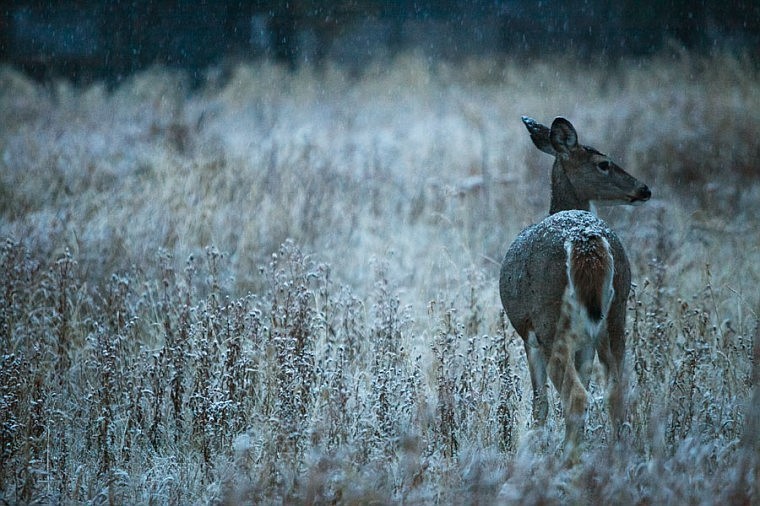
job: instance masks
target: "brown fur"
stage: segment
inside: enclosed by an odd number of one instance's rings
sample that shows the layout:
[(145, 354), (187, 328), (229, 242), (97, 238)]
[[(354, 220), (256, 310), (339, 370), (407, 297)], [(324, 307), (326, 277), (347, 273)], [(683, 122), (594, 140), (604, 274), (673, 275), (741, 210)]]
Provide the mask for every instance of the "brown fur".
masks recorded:
[(594, 358), (597, 354), (606, 372), (609, 388), (609, 411), (615, 437), (619, 436), (625, 415), (623, 399), (626, 300), (631, 286), (630, 264), (620, 241), (604, 222), (589, 212), (591, 201), (609, 204), (632, 204), (646, 201), (652, 196), (649, 189), (597, 150), (580, 144), (574, 126), (564, 118), (556, 117), (550, 128), (524, 116), (523, 121), (536, 148), (555, 157), (551, 175), (550, 216), (521, 232), (509, 248), (502, 264), (499, 286), (502, 303), (511, 323), (524, 341), (533, 391), (533, 414), (537, 424), (544, 425), (548, 414), (547, 373), (560, 395), (566, 422), (565, 439), (571, 462), (576, 457), (583, 432), (588, 387)]
[(611, 271), (613, 267), (610, 263), (609, 253), (602, 237), (592, 236), (578, 240), (574, 240), (571, 252), (570, 266), (572, 281), (579, 300), (586, 310), (590, 318), (595, 321), (599, 321), (604, 315), (604, 291), (611, 275)]

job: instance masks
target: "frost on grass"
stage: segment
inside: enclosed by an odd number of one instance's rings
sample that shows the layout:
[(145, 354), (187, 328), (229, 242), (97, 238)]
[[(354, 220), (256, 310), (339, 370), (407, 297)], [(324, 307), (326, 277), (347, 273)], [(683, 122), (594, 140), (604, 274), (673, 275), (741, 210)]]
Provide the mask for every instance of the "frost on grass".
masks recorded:
[[(182, 75), (157, 69), (134, 77), (115, 90), (38, 85), (7, 68), (0, 71), (0, 366), (0, 498), (7, 502), (189, 503), (206, 502), (368, 503), (748, 503), (757, 502), (758, 291), (757, 221), (760, 185), (751, 169), (757, 148), (757, 71), (729, 57), (644, 62), (640, 67), (615, 70), (591, 66), (563, 74), (561, 64), (473, 61), (456, 68), (408, 56), (353, 77), (336, 68), (292, 73), (267, 64), (232, 68), (227, 77), (191, 92)], [(530, 425), (530, 390), (522, 344), (501, 313), (496, 285), (499, 260), (518, 231), (543, 218), (548, 200), (547, 165), (537, 162), (519, 117), (567, 115), (652, 188), (658, 200), (635, 209), (601, 210), (629, 252), (635, 286), (628, 303), (628, 409), (623, 440), (616, 446), (608, 435), (601, 373), (592, 377), (584, 459), (574, 468), (565, 468), (558, 453), (563, 427), (556, 395), (545, 431)], [(558, 112), (553, 104), (578, 104)]]

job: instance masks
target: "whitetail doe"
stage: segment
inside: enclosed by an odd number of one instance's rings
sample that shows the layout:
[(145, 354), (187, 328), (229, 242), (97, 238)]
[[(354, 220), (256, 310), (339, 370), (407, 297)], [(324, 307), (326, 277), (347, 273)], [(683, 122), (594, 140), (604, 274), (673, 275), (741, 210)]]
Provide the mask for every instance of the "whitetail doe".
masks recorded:
[(609, 409), (614, 435), (618, 436), (624, 415), (622, 378), (625, 343), (626, 300), (630, 289), (630, 265), (620, 240), (604, 222), (589, 211), (591, 201), (612, 204), (635, 204), (649, 200), (651, 193), (648, 187), (630, 175), (597, 150), (580, 144), (573, 124), (558, 116), (549, 128), (528, 117), (521, 117), (538, 149), (555, 157), (551, 175), (551, 196), (550, 215), (542, 221), (522, 231), (508, 250), (502, 265), (500, 277), (500, 297), (510, 322), (524, 341), (533, 391), (533, 418), (542, 426), (548, 414), (546, 372), (560, 395), (566, 422), (565, 444), (573, 451), (578, 447), (583, 431), (588, 388), (594, 357), (597, 353), (607, 375)]

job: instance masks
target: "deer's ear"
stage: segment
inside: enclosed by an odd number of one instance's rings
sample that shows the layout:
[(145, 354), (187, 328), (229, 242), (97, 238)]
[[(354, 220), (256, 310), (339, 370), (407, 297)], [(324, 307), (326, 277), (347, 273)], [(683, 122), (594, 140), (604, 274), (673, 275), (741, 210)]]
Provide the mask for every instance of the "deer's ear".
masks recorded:
[(543, 152), (556, 156), (556, 152), (550, 140), (550, 129), (544, 125), (539, 123), (532, 118), (523, 115), (521, 118), (529, 132), (531, 139), (536, 147)]
[(556, 117), (552, 124), (549, 136), (550, 138), (551, 144), (557, 153), (568, 153), (578, 147), (578, 140), (576, 131), (571, 123), (563, 117)]

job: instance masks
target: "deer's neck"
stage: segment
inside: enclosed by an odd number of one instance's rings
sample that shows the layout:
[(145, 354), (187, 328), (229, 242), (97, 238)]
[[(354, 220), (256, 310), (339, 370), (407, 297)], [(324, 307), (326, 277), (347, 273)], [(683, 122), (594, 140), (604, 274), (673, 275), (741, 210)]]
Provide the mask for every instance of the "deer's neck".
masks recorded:
[(559, 160), (556, 160), (553, 166), (551, 176), (551, 192), (550, 215), (565, 210), (581, 210), (590, 211), (589, 201), (580, 199), (577, 195), (575, 190), (567, 176), (564, 169), (561, 165)]

